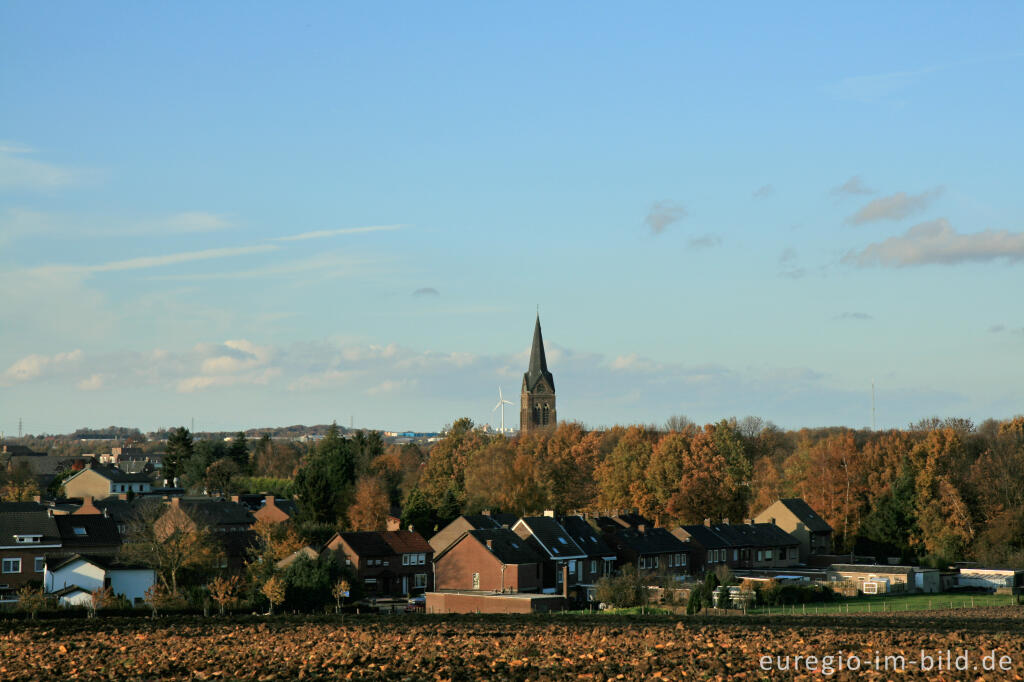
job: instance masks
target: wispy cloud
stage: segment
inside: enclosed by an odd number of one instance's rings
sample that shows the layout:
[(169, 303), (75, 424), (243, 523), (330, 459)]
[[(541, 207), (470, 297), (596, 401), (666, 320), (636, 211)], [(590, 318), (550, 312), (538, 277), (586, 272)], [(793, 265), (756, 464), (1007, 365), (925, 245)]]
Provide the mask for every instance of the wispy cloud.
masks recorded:
[(396, 224), (394, 225), (386, 225), (370, 226), (313, 231), (276, 238), (275, 241), (285, 241), (283, 242), (326, 238), (343, 235), (385, 231), (391, 231), (401, 229), (409, 226), (402, 224)]
[(718, 236), (710, 233), (693, 238), (687, 241), (687, 247), (692, 250), (698, 250), (710, 248), (720, 245), (722, 239)]
[(932, 201), (941, 196), (944, 190), (941, 186), (916, 195), (909, 195), (903, 192), (876, 199), (868, 203), (847, 219), (847, 223), (857, 225), (880, 220), (900, 220), (926, 209)]
[(865, 185), (860, 175), (854, 175), (841, 185), (835, 187), (831, 190), (831, 194), (836, 196), (851, 195), (868, 195), (873, 194), (875, 190), (870, 188)]
[(752, 195), (755, 198), (766, 198), (771, 196), (775, 193), (775, 189), (773, 185), (769, 184), (765, 184), (754, 191)]
[(432, 287), (423, 287), (415, 290), (412, 294), (415, 297), (435, 297), (440, 295), (440, 292), (436, 288)]
[(842, 262), (860, 267), (879, 265), (889, 267), (900, 267), (931, 264), (952, 265), (970, 262), (989, 262), (999, 260), (1015, 263), (1024, 260), (1024, 233), (1016, 232), (989, 230), (971, 234), (962, 234), (953, 229), (948, 220), (943, 218), (918, 224), (910, 228), (902, 235), (871, 244), (859, 252), (849, 252)]
[(275, 251), (279, 247), (272, 245), (254, 245), (241, 247), (232, 247), (154, 256), (142, 257), (118, 261), (114, 261), (98, 265), (88, 266), (84, 269), (90, 272), (104, 272), (145, 269), (198, 261), (247, 255)]
[(845, 312), (835, 317), (835, 319), (844, 320), (850, 320), (865, 321), (874, 319), (872, 315), (862, 312)]
[(661, 234), (670, 225), (684, 218), (688, 215), (687, 211), (683, 205), (667, 200), (661, 200), (653, 203), (647, 215), (644, 220), (644, 224), (648, 226), (654, 234)]
[(796, 279), (802, 278), (806, 273), (805, 268), (799, 266), (798, 253), (793, 247), (786, 247), (780, 254), (778, 260), (780, 268), (780, 276), (785, 278)]
[(307, 274), (314, 272), (327, 270), (336, 275), (349, 274), (360, 266), (365, 266), (373, 261), (354, 258), (334, 253), (325, 253), (306, 259), (300, 259), (279, 263), (274, 263), (261, 267), (241, 270), (195, 273), (180, 273), (164, 275), (153, 275), (148, 279), (166, 281), (199, 281), (222, 280), (255, 279), (269, 277), (283, 277)]
[(16, 143), (0, 142), (0, 189), (50, 190), (78, 183), (90, 176), (90, 172), (55, 165), (27, 157), (35, 153), (32, 149)]

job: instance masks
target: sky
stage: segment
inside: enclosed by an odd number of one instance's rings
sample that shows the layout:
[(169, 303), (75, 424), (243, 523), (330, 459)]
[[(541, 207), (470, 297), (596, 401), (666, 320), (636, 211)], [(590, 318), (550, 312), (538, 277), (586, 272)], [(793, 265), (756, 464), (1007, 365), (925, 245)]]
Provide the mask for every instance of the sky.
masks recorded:
[(538, 305), (561, 418), (596, 427), (688, 417), (701, 423), (754, 414), (786, 428), (872, 425), (872, 383), (877, 428), (902, 427), (927, 416), (1005, 419), (1024, 411), (1024, 191), (1024, 87), (1024, 6), (1019, 3), (558, 3), (203, 3), (45, 3), (11, 0), (0, 5), (0, 431), (50, 434), (110, 425), (218, 430), (329, 422), (388, 430), (437, 430), (461, 417), (497, 425), (498, 389), (513, 402), (505, 424), (518, 424), (518, 400)]

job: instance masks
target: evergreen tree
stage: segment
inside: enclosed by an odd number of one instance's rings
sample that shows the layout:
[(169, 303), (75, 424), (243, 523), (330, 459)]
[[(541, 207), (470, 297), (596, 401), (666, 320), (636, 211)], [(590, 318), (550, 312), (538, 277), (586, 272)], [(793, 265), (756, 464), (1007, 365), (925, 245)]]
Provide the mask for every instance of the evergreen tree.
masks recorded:
[(193, 438), (191, 432), (182, 425), (171, 432), (168, 438), (167, 448), (164, 458), (164, 476), (170, 485), (174, 485), (174, 479), (181, 476), (193, 453)]
[(239, 431), (232, 440), (228, 453), (229, 458), (236, 464), (240, 472), (246, 473), (250, 471), (250, 461), (248, 443), (244, 432)]

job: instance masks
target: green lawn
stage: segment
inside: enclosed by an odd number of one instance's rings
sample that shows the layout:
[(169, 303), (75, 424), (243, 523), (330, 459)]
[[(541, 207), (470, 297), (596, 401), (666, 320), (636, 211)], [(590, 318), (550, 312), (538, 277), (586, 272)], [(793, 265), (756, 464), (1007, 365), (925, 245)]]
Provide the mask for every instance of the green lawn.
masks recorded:
[(1004, 606), (1017, 604), (1014, 596), (985, 594), (968, 595), (940, 594), (884, 595), (865, 596), (845, 599), (831, 603), (818, 603), (802, 605), (762, 607), (748, 610), (750, 614), (795, 614), (874, 613), (928, 610), (945, 610), (977, 607)]

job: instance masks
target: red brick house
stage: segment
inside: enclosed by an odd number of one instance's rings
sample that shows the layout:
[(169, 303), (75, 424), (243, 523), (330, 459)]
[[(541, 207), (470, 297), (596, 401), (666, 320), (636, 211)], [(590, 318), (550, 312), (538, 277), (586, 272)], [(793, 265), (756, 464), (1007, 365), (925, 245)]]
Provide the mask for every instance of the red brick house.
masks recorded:
[(351, 569), (363, 584), (367, 594), (371, 596), (402, 596), (421, 593), (433, 589), (433, 551), (425, 539), (415, 531), (393, 531), (338, 532), (328, 543), (325, 549), (332, 551), (340, 564)]
[(435, 590), (474, 590), (507, 593), (540, 592), (542, 585), (542, 566), (545, 558), (515, 533), (505, 528), (472, 529), (463, 533), (461, 537), (436, 555), (434, 559)]

